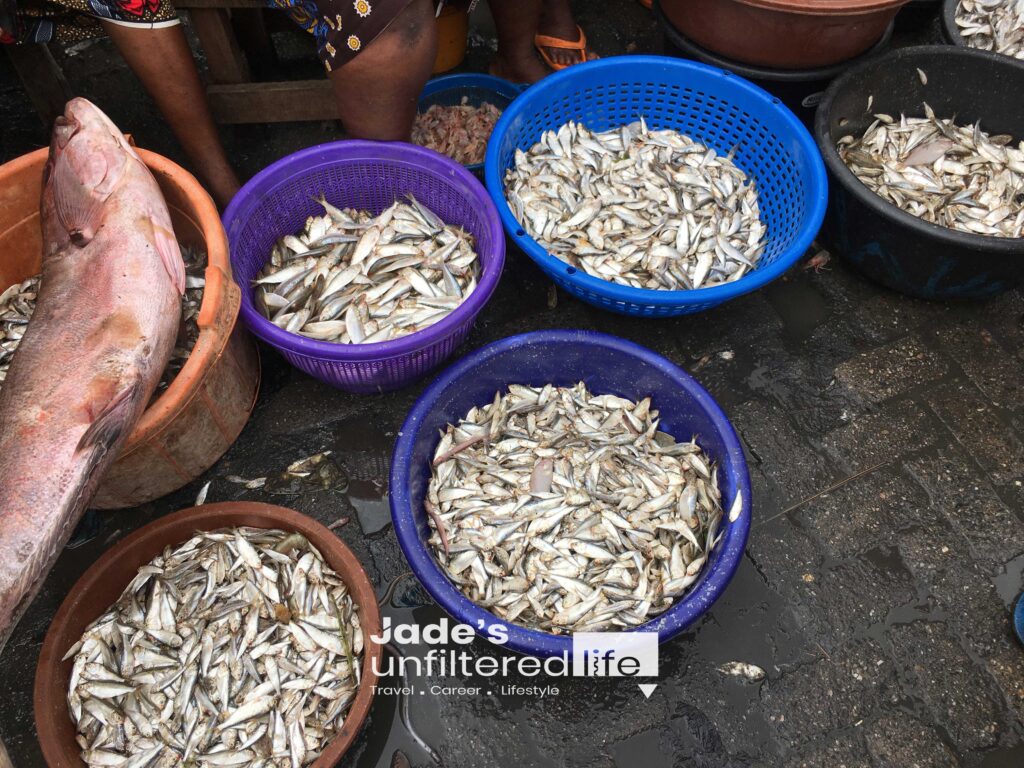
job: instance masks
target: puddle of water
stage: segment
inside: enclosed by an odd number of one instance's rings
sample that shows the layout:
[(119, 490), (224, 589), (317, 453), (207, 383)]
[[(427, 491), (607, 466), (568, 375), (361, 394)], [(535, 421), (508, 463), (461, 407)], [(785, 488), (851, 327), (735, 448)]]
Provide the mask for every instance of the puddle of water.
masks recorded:
[(801, 342), (807, 340), (818, 327), (828, 319), (830, 312), (826, 299), (810, 284), (797, 280), (777, 280), (767, 288), (767, 298), (783, 322), (783, 334), (792, 342)]
[(977, 768), (1020, 768), (1024, 763), (1024, 741), (1013, 746), (1006, 748), (1000, 748), (986, 754), (978, 764), (977, 762)]
[(638, 765), (642, 765), (646, 768), (672, 768), (675, 759), (662, 748), (663, 733), (662, 729), (654, 729), (642, 732), (618, 743), (613, 749), (613, 753), (616, 767), (631, 768)]
[(387, 483), (393, 439), (393, 435), (382, 431), (371, 420), (361, 417), (340, 421), (334, 426), (335, 446), (333, 458), (347, 474), (349, 481), (346, 496), (355, 510), (358, 522), (363, 532), (368, 535), (376, 534), (386, 529), (391, 523)]
[(1024, 588), (1024, 555), (1020, 555), (1006, 564), (1002, 573), (993, 578), (993, 582), (1000, 597), (1008, 608), (1012, 609)]

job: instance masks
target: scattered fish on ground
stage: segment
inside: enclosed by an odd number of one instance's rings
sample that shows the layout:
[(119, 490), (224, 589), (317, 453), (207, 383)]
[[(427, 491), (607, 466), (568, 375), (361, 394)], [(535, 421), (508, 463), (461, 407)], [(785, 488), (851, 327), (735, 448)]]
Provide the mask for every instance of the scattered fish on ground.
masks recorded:
[(746, 662), (732, 661), (719, 666), (718, 671), (723, 674), (735, 677), (743, 678), (747, 682), (753, 683), (758, 682), (764, 679), (766, 675), (765, 670), (758, 666)]
[(412, 130), (412, 143), (437, 151), (464, 165), (478, 164), (484, 161), (488, 140), (501, 114), (501, 110), (491, 103), (485, 102), (477, 106), (468, 105), (468, 97), (463, 97), (460, 105), (443, 105), (435, 104), (416, 116)]
[(594, 277), (638, 288), (672, 290), (694, 289), (734, 281), (755, 268), (765, 246), (766, 227), (761, 221), (756, 186), (733, 161), (733, 152), (723, 155), (686, 135), (670, 129), (652, 130), (642, 120), (596, 134), (574, 121), (542, 134), (540, 141), (527, 151), (515, 150), (514, 165), (505, 175), (506, 198), (516, 219), (534, 239), (556, 257)]
[(224, 479), (232, 483), (243, 486), (250, 491), (263, 488), (272, 493), (298, 493), (311, 488), (344, 490), (348, 485), (348, 478), (345, 472), (333, 459), (331, 450), (327, 450), (294, 461), (285, 469), (277, 474), (252, 478), (247, 478), (236, 475), (227, 475)]
[(955, 19), (960, 35), (969, 47), (992, 51), (1020, 59), (1024, 59), (1024, 0), (961, 0), (956, 10)]
[(212, 481), (207, 481), (201, 488), (197, 495), (195, 501), (194, 506), (200, 506), (204, 504), (206, 500)]
[[(186, 274), (186, 288), (182, 300), (182, 320), (175, 347), (158, 383), (154, 399), (170, 385), (186, 362), (199, 336), (197, 319), (203, 300), (207, 259), (205, 250), (186, 246), (181, 248)], [(11, 361), (34, 311), (41, 275), (36, 275), (19, 284), (12, 285), (0, 294), (0, 387), (2, 387)]]
[(358, 688), (364, 640), (358, 611), (342, 578), (327, 565), (318, 551), (299, 533), (244, 527), (197, 534), (179, 547), (168, 548), (140, 570), (114, 605), (88, 627), (64, 658), (73, 658), (67, 701), (84, 761), (88, 767), (191, 765), (201, 768), (260, 765), (277, 768), (297, 768), (313, 762), (343, 723)]
[(457, 226), (445, 224), (437, 215), (410, 195), (408, 203), (395, 203), (374, 218), (367, 212), (337, 208), (320, 197), (326, 215), (308, 217), (303, 233), (285, 236), (275, 244), (268, 262), (253, 282), (256, 306), (267, 319), (287, 331), (322, 341), (353, 344), (383, 342), (409, 334), (437, 323), (459, 306), (476, 289), (479, 266), (472, 236)]
[(1015, 146), (1013, 137), (1006, 135), (989, 135), (976, 123), (970, 126), (958, 125), (951, 118), (938, 118), (928, 104), (924, 104), (925, 118), (878, 114), (861, 137), (845, 136), (838, 141), (839, 155), (857, 178), (883, 199), (926, 221), (964, 232), (1010, 238), (1022, 237), (1024, 228), (1024, 141)]
[(447, 575), (467, 597), (506, 621), (554, 633), (624, 629), (641, 625), (669, 608), (698, 578), (718, 540), (722, 511), (717, 468), (695, 441), (681, 443), (658, 429), (659, 415), (648, 397), (638, 402), (608, 394), (594, 396), (582, 382), (572, 387), (512, 385), (486, 406), (473, 408), (457, 426), (448, 425), (436, 449), (425, 505), (432, 531), (428, 543)]

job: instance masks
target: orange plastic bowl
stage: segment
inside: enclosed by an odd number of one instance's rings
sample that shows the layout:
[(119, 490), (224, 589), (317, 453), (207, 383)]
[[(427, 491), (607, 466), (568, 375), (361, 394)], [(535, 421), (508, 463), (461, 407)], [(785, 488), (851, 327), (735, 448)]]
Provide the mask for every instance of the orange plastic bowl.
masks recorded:
[[(154, 175), (166, 199), (177, 238), (181, 244), (204, 247), (208, 255), (204, 300), (197, 320), (201, 332), (189, 358), (167, 389), (148, 407), (122, 448), (121, 454), (107, 472), (91, 506), (99, 508), (122, 508), (143, 504), (180, 488), (209, 468), (235, 440), (249, 418), (258, 391), (259, 365), (255, 345), (242, 328), (235, 329), (241, 298), (240, 290), (233, 280), (224, 230), (212, 199), (193, 176), (167, 158), (140, 148), (136, 150)], [(44, 147), (0, 166), (0, 290), (40, 272), (42, 248), (39, 213), (43, 169), (49, 153)]]
[[(51, 623), (44, 640), (36, 672), (34, 692), (34, 712), (37, 731), (44, 758), (51, 768), (77, 768), (84, 766), (66, 700), (73, 660), (60, 661), (68, 649), (80, 638), (86, 627), (114, 603), (140, 568), (166, 548), (184, 543), (197, 531), (239, 526), (279, 529), (303, 534), (347, 584), (359, 611), (364, 638), (381, 632), (381, 619), (373, 586), (356, 556), (333, 532), (305, 515), (286, 508), (254, 502), (225, 502), (189, 508), (160, 518), (124, 538), (101, 556), (74, 585)], [(311, 767), (330, 768), (342, 757), (355, 739), (369, 711), (372, 701), (383, 647), (367, 640), (364, 644), (361, 682), (341, 729)]]

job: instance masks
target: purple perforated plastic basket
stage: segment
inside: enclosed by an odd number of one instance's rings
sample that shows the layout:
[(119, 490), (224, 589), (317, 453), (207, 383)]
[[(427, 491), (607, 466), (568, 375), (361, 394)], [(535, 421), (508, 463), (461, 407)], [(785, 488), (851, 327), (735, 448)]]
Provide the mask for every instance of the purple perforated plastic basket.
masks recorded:
[[(500, 219), (483, 186), (464, 168), (434, 151), (402, 143), (352, 140), (319, 145), (292, 154), (267, 167), (245, 184), (229, 205), (223, 217), (235, 279), (242, 288), (241, 318), (255, 335), (278, 350), (294, 366), (323, 381), (350, 392), (371, 393), (397, 389), (417, 379), (446, 360), (466, 337), (474, 320), (494, 291), (504, 264), (505, 241)], [(324, 192), (332, 205), (379, 212), (410, 192), (446, 222), (461, 226), (474, 237), (481, 264), (480, 282), (473, 294), (446, 318), (423, 330), (388, 342), (354, 345), (317, 341), (284, 331), (266, 319), (254, 306), (251, 282), (265, 262), (276, 239), (301, 229), (308, 216), (324, 212), (314, 199)]]

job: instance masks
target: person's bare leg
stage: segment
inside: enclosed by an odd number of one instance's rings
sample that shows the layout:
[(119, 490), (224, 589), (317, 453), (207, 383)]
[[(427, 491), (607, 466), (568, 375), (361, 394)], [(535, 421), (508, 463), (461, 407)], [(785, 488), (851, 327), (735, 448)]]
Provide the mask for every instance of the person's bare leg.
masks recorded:
[(534, 46), (534, 36), (538, 33), (542, 7), (544, 0), (490, 0), (490, 8), (495, 21), (498, 43), (497, 54), (491, 66), (491, 74), (518, 83), (534, 83), (550, 72), (539, 57)]
[[(571, 41), (578, 39), (577, 25), (571, 9), (569, 0), (543, 0), (543, 7), (539, 27), (540, 34)], [(579, 51), (547, 47), (545, 51), (557, 64), (568, 65), (580, 63), (584, 60), (581, 56)], [(588, 47), (587, 51), (588, 57), (592, 53)]]
[(352, 60), (331, 72), (329, 76), (338, 105), (340, 117), (349, 137), (391, 141), (408, 141), (417, 109), (418, 98), (431, 73), (437, 50), (436, 25), (431, 0), (412, 0), (399, 16)]
[(103, 26), (130, 67), (153, 99), (215, 201), (223, 208), (239, 189), (239, 182), (228, 161), (210, 111), (196, 65), (180, 24), (156, 29), (134, 29), (129, 26), (103, 22)]

